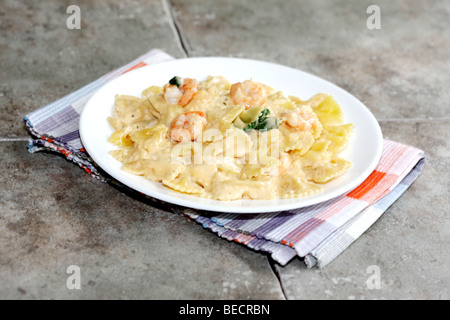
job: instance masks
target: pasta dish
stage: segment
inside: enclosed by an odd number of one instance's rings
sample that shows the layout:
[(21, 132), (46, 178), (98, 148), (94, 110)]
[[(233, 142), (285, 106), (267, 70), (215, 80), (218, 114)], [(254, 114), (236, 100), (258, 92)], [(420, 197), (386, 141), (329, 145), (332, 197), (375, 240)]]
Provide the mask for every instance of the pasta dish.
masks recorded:
[(118, 147), (109, 153), (123, 164), (123, 170), (161, 184), (175, 191), (204, 198), (226, 201), (244, 199), (266, 200), (281, 198), (298, 198), (322, 192), (322, 185), (344, 174), (352, 164), (338, 155), (347, 147), (354, 125), (344, 123), (343, 113), (339, 105), (331, 95), (320, 93), (306, 100), (293, 96), (287, 96), (282, 92), (251, 79), (232, 84), (223, 76), (210, 76), (203, 81), (175, 76), (162, 86), (151, 86), (143, 91), (140, 97), (116, 94), (113, 116), (107, 118), (114, 131), (108, 141)]

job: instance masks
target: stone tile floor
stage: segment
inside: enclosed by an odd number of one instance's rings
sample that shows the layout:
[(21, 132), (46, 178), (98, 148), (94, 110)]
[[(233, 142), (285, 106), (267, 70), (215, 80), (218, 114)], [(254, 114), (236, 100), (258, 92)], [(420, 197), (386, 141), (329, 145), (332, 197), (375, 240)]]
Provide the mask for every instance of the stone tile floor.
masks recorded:
[[(60, 1), (3, 0), (0, 9), (0, 158), (2, 163), (0, 198), (0, 299), (106, 299), (110, 298), (189, 299), (450, 299), (449, 249), (450, 239), (449, 203), (450, 111), (449, 101), (450, 69), (450, 4), (446, 1), (361, 1), (357, 0), (283, 1), (206, 1), (198, 0), (70, 1), (81, 8), (81, 30), (68, 30), (66, 26), (68, 2)], [(378, 119), (386, 138), (419, 147), (427, 153), (427, 164), (423, 173), (405, 194), (357, 241), (325, 269), (306, 269), (301, 261), (295, 260), (282, 268), (267, 257), (217, 237), (194, 222), (156, 207), (150, 206), (92, 178), (58, 155), (47, 153), (30, 155), (25, 148), (28, 135), (21, 121), (24, 115), (65, 95), (151, 49), (159, 48), (178, 58), (198, 56), (233, 56), (276, 62), (310, 72), (333, 82), (351, 92), (368, 106)], [(82, 290), (68, 290), (66, 269), (71, 264), (79, 265), (82, 272)], [(381, 9), (381, 30), (370, 30), (366, 27), (367, 7), (376, 3)], [(370, 290), (367, 286), (367, 268), (373, 264), (381, 268), (382, 289)]]

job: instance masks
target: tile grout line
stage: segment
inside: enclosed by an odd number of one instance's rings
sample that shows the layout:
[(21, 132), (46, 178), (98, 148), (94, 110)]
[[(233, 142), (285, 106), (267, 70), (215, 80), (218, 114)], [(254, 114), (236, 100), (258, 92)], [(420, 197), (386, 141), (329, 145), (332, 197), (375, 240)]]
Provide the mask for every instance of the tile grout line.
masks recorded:
[(275, 262), (269, 257), (267, 257), (268, 262), (271, 269), (278, 281), (281, 291), (282, 294), (285, 300), (288, 300), (285, 290), (283, 286), (280, 274), (276, 268)]
[(170, 0), (161, 0), (162, 4), (163, 7), (169, 19), (169, 23), (172, 30), (175, 36), (177, 44), (178, 44), (179, 48), (183, 53), (185, 57), (189, 57), (190, 56), (189, 51), (190, 53), (190, 50), (187, 39), (182, 30), (182, 27), (179, 22), (176, 18), (175, 15), (174, 10), (170, 2)]

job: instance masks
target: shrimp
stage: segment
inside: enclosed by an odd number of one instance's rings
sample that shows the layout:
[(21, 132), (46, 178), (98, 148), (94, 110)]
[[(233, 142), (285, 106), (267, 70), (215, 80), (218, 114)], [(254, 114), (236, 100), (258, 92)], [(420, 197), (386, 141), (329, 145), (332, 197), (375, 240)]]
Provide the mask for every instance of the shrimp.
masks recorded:
[(316, 122), (317, 118), (311, 111), (300, 109), (296, 109), (295, 111), (287, 113), (282, 113), (281, 115), (282, 119), (286, 124), (292, 128), (302, 131), (307, 131), (312, 129), (316, 126)]
[(202, 133), (206, 126), (207, 122), (206, 116), (203, 112), (199, 111), (191, 111), (183, 114), (175, 118), (172, 123), (170, 129), (169, 134), (172, 140), (177, 142), (188, 141), (194, 141)]
[(170, 85), (165, 87), (163, 95), (164, 95), (164, 99), (167, 100), (165, 101), (171, 104), (177, 104), (180, 100), (183, 94), (181, 90), (175, 85)]
[(292, 157), (286, 152), (282, 152), (279, 157), (279, 159), (280, 163), (278, 167), (273, 169), (267, 173), (270, 176), (280, 176), (287, 172), (292, 162)]
[(230, 89), (230, 96), (236, 105), (243, 105), (247, 109), (256, 106), (261, 106), (266, 102), (267, 96), (263, 86), (256, 82), (250, 80), (246, 80), (246, 81), (233, 84)]
[(178, 103), (180, 106), (185, 107), (193, 98), (198, 91), (198, 81), (195, 79), (186, 78), (182, 79), (180, 78), (181, 83), (176, 84), (171, 84), (165, 87), (163, 95), (165, 100), (169, 103), (174, 104)]
[(180, 89), (183, 93), (182, 97), (181, 98), (178, 103), (179, 105), (184, 107), (185, 106), (190, 102), (198, 91), (198, 81), (194, 79), (193, 79), (188, 78), (184, 79), (183, 84)]

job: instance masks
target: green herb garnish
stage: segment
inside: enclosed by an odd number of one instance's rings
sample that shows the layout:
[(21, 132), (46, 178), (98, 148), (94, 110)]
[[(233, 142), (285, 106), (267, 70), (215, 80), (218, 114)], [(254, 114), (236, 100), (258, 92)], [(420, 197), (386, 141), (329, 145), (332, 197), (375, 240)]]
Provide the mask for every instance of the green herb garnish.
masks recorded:
[(252, 122), (246, 127), (244, 129), (245, 132), (252, 130), (266, 131), (278, 128), (279, 124), (278, 119), (274, 117), (270, 117), (270, 110), (268, 109), (264, 109), (261, 113), (257, 120)]
[(182, 78), (178, 76), (174, 76), (173, 78), (169, 80), (169, 84), (172, 85), (177, 85), (175, 86), (179, 87), (183, 85), (183, 80)]

